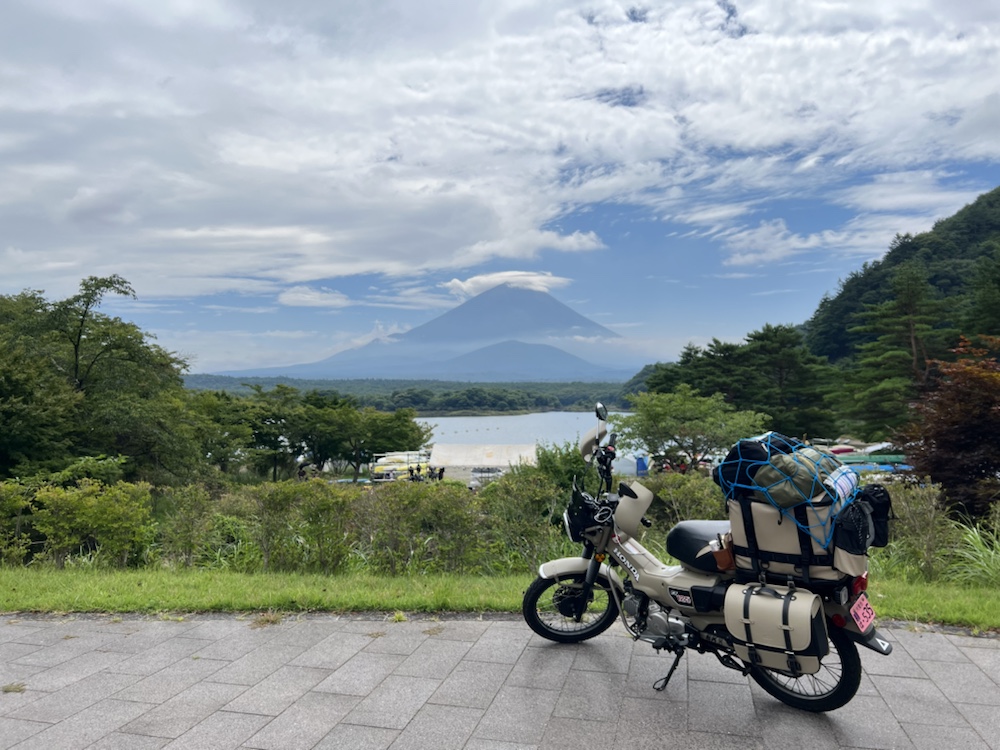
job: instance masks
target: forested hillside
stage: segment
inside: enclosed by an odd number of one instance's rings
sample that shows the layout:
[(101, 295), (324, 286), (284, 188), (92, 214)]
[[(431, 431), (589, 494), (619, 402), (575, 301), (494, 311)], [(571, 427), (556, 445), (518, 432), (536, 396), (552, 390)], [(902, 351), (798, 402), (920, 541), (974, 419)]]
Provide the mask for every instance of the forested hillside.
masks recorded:
[(910, 265), (920, 270), (930, 288), (929, 297), (943, 302), (941, 327), (948, 327), (970, 334), (1000, 332), (1000, 187), (983, 195), (951, 217), (938, 221), (931, 231), (915, 235), (897, 235), (883, 259), (865, 265), (842, 280), (837, 295), (822, 298), (815, 313), (805, 325), (807, 345), (812, 353), (834, 362), (854, 356), (859, 345), (876, 340), (876, 333), (865, 328), (863, 315), (867, 308), (898, 296), (892, 281), (901, 266)]

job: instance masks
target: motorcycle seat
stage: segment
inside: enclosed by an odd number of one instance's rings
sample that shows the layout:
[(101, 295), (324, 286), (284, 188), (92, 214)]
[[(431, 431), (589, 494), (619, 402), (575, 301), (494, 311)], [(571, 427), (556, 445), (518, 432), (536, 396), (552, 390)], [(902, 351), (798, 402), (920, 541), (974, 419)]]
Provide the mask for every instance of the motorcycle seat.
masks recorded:
[(717, 572), (719, 568), (710, 546), (713, 541), (717, 542), (720, 535), (726, 535), (730, 530), (730, 521), (689, 520), (678, 523), (668, 532), (665, 550), (685, 567), (706, 572)]

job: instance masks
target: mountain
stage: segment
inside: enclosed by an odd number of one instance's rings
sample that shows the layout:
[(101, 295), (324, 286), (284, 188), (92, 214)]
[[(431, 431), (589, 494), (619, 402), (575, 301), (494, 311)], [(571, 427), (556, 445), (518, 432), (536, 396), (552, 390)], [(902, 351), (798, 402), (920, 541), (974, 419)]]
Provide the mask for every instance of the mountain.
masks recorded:
[(387, 341), (377, 341), (315, 362), (271, 368), (219, 373), (236, 376), (279, 376), (314, 379), (425, 379), (489, 382), (548, 381), (623, 381), (635, 373), (632, 367), (619, 369), (594, 364), (561, 349), (555, 344), (583, 339), (605, 339), (620, 338), (617, 334), (579, 314), (547, 293), (502, 284), (470, 299), (450, 311)]
[(477, 295), (450, 311), (401, 335), (398, 340), (410, 343), (473, 342), (517, 340), (539, 340), (547, 338), (568, 338), (578, 336), (588, 338), (617, 338), (618, 334), (584, 317), (547, 293), (502, 284)]
[[(446, 379), (444, 375), (462, 371), (466, 380), (487, 382), (501, 380), (510, 382), (523, 381), (561, 381), (566, 380), (589, 381), (616, 381), (622, 379), (623, 371), (594, 364), (549, 345), (524, 343), (517, 341), (507, 341), (478, 349), (445, 362), (440, 375), (431, 379)], [(502, 371), (503, 378), (495, 377)]]

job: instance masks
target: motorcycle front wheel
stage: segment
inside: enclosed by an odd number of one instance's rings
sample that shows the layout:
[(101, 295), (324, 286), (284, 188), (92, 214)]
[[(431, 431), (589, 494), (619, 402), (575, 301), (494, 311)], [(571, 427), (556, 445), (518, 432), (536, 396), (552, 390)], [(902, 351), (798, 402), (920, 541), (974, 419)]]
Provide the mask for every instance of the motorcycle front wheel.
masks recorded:
[(751, 665), (749, 675), (769, 694), (791, 707), (812, 712), (824, 712), (834, 710), (845, 705), (853, 698), (859, 687), (862, 673), (861, 662), (855, 643), (839, 628), (829, 628), (830, 653), (822, 659), (819, 673), (795, 677), (782, 672)]
[(576, 643), (595, 637), (608, 629), (618, 616), (618, 607), (611, 591), (609, 581), (602, 576), (598, 576), (588, 596), (584, 594), (585, 574), (577, 573), (556, 579), (538, 578), (529, 586), (524, 595), (522, 610), (525, 621), (534, 632), (547, 639), (562, 643)]

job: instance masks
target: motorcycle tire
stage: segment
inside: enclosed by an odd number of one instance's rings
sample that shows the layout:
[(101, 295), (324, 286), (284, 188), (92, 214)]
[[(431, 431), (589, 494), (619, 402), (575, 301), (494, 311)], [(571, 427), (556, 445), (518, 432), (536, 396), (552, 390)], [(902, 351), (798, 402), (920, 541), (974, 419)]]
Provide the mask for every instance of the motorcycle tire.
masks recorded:
[(616, 620), (619, 610), (610, 588), (611, 584), (602, 575), (597, 578), (586, 601), (582, 601), (585, 576), (580, 573), (556, 579), (538, 578), (528, 587), (523, 598), (522, 613), (529, 627), (537, 634), (549, 640), (562, 643), (578, 643), (594, 637), (606, 631)]
[(854, 696), (859, 688), (862, 672), (861, 662), (856, 645), (840, 628), (829, 627), (830, 653), (822, 660), (819, 673), (795, 677), (778, 671), (751, 665), (749, 673), (753, 680), (771, 695), (791, 707), (812, 712), (824, 712), (837, 709), (847, 704)]

